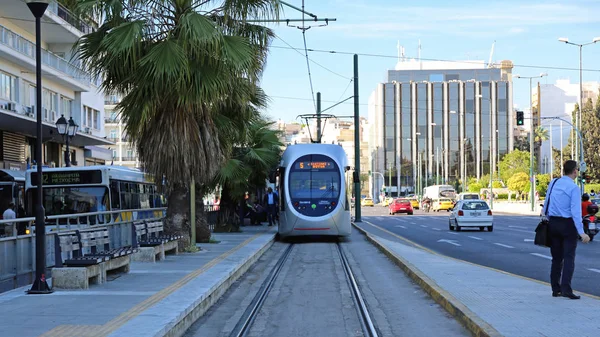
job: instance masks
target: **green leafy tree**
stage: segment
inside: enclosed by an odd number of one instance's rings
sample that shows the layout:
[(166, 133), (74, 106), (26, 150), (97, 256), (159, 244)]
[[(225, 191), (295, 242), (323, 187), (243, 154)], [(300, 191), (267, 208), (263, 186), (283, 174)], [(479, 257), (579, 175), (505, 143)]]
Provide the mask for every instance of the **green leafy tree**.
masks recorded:
[(280, 2), (273, 0), (209, 0), (205, 1), (183, 0), (84, 0), (79, 2), (78, 11), (94, 17), (104, 17), (104, 22), (96, 31), (83, 36), (76, 45), (78, 55), (84, 67), (103, 79), (102, 88), (105, 92), (119, 94), (124, 98), (118, 105), (127, 132), (148, 172), (156, 177), (158, 182), (166, 181), (169, 203), (165, 225), (166, 232), (183, 234), (182, 246), (189, 244), (189, 189), (192, 178), (203, 190), (211, 183), (227, 158), (229, 145), (223, 143), (224, 136), (217, 126), (221, 113), (239, 114), (238, 120), (242, 123), (251, 117), (245, 108), (251, 104), (265, 63), (268, 45), (274, 35), (270, 29), (248, 23), (248, 19), (278, 17)]
[(525, 192), (528, 184), (529, 182), (529, 175), (523, 172), (518, 172), (509, 178), (507, 183), (509, 190), (519, 192)]
[(530, 157), (529, 152), (522, 151), (518, 150), (514, 150), (513, 152), (506, 154), (503, 158), (499, 163), (500, 176), (503, 181), (506, 182), (516, 173), (526, 173), (528, 176), (530, 169)]
[(539, 143), (540, 146), (542, 142), (548, 140), (549, 138), (549, 131), (546, 129), (540, 126), (537, 126), (535, 130), (535, 136), (534, 141), (535, 143)]
[(539, 174), (537, 175), (536, 176), (537, 182), (536, 189), (539, 193), (540, 196), (546, 196), (547, 191), (550, 180), (550, 175), (548, 174)]
[(480, 183), (476, 182), (475, 183), (469, 184), (468, 187), (468, 191), (471, 192), (475, 193), (479, 193), (482, 188), (484, 188)]
[(527, 136), (520, 136), (514, 138), (514, 146), (515, 150), (525, 151), (529, 151), (530, 147), (529, 141)]
[[(272, 123), (259, 117), (251, 120), (247, 127), (236, 134), (229, 134), (236, 146), (232, 148), (230, 157), (221, 168), (215, 178), (215, 185), (222, 187), (221, 200), (221, 208), (219, 214), (217, 226), (225, 227), (229, 230), (237, 230), (239, 225), (243, 220), (246, 205), (245, 196), (246, 192), (255, 192), (266, 187), (266, 181), (271, 170), (275, 169), (280, 160), (281, 148), (282, 144), (279, 140), (279, 132), (270, 128)], [(236, 215), (236, 208), (241, 211)]]
[[(581, 132), (583, 137), (584, 155), (584, 159), (587, 165), (587, 169), (586, 174), (590, 176), (592, 180), (592, 183), (596, 183), (600, 181), (600, 102), (597, 102), (595, 107), (594, 107), (591, 99), (588, 99), (582, 112), (582, 123)], [(600, 98), (600, 93), (598, 97)]]

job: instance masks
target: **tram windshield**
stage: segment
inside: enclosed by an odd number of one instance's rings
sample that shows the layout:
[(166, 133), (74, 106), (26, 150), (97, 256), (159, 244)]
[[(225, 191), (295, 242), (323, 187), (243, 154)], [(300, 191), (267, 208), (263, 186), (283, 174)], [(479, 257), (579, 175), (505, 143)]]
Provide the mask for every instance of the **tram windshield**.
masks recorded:
[[(97, 187), (54, 187), (50, 188), (46, 187), (43, 188), (45, 214), (49, 216), (52, 215), (61, 215), (92, 212), (98, 212), (107, 210), (109, 197), (107, 188), (102, 185)], [(27, 191), (28, 197), (28, 214), (33, 214), (33, 211), (30, 206), (34, 204), (33, 199), (37, 189), (31, 189)]]
[(292, 199), (338, 199), (340, 192), (340, 173), (335, 171), (315, 172), (297, 171), (290, 174), (290, 195)]

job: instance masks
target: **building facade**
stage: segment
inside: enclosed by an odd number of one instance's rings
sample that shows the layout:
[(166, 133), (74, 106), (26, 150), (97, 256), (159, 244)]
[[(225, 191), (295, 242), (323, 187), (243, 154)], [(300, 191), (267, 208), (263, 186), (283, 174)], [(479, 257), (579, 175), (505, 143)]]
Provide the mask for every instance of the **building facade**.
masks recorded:
[[(77, 166), (103, 164), (110, 159), (109, 152), (96, 145), (111, 145), (105, 138), (104, 121), (103, 94), (98, 91), (98, 81), (82, 68), (72, 53), (72, 47), (79, 37), (94, 29), (94, 23), (80, 20), (55, 1), (51, 2), (42, 19), (42, 106), (43, 136), (42, 160), (44, 165), (59, 167), (65, 165), (65, 140), (58, 134), (55, 123), (63, 115), (67, 120), (71, 117), (79, 126), (79, 132), (70, 140), (71, 164)], [(36, 143), (36, 101), (35, 20), (24, 1), (16, 0), (4, 0), (0, 9), (0, 169), (25, 170), (28, 164), (33, 162)]]
[(127, 135), (125, 128), (125, 124), (122, 121), (119, 112), (115, 107), (119, 103), (120, 99), (117, 95), (110, 95), (106, 97), (104, 108), (105, 110), (105, 127), (107, 139), (115, 144), (114, 146), (107, 147), (111, 152), (111, 163), (115, 165), (124, 166), (132, 168), (142, 168), (141, 162), (139, 160), (136, 148)]
[(514, 113), (512, 108), (512, 62), (505, 61), (495, 67), (486, 67), (483, 62), (399, 62), (395, 70), (388, 71), (388, 82), (379, 84), (369, 99), (369, 117), (370, 127), (369, 152), (371, 160), (371, 193), (375, 198), (383, 186), (391, 184), (393, 190), (399, 190), (404, 194), (414, 193), (431, 184), (442, 183), (455, 185), (469, 177), (479, 177), (496, 171), (497, 162), (513, 148), (513, 125)]

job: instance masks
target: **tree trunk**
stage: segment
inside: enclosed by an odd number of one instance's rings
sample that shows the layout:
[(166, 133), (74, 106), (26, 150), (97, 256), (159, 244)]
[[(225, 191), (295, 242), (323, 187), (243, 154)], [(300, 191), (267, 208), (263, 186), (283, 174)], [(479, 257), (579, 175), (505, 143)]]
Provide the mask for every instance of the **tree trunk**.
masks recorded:
[(190, 246), (190, 226), (189, 215), (190, 211), (189, 198), (189, 190), (186, 186), (178, 185), (173, 188), (169, 194), (168, 201), (167, 215), (164, 224), (164, 229), (166, 234), (172, 234), (181, 235), (184, 237), (179, 242), (179, 249), (182, 250)]
[(201, 187), (197, 187), (196, 192), (196, 243), (205, 243), (209, 242), (211, 237), (211, 233), (207, 219), (207, 215), (204, 209), (204, 205), (203, 198), (205, 193)]
[(229, 192), (228, 188), (223, 188), (220, 201), (220, 207), (217, 219), (217, 223), (215, 227), (215, 231), (224, 232), (235, 232), (239, 231), (238, 217), (236, 214), (236, 203)]

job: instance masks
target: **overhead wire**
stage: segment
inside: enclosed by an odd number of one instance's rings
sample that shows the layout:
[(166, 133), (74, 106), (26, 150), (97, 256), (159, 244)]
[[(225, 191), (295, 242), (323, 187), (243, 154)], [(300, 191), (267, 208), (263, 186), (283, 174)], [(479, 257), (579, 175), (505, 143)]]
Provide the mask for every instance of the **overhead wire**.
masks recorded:
[[(362, 53), (342, 51), (331, 50), (311, 49), (307, 49), (307, 51), (319, 53), (324, 53), (346, 55), (353, 55), (355, 54), (361, 56), (369, 57), (390, 58), (397, 59), (399, 56), (380, 54)], [(545, 69), (556, 70), (579, 71), (579, 68), (576, 68), (553, 66), (531, 65), (521, 64), (512, 64), (513, 67), (526, 68)], [(471, 61), (451, 60), (445, 59), (423, 58), (421, 56), (420, 60), (427, 61), (435, 61), (450, 62), (470, 64), (476, 64), (481, 65), (481, 62)], [(590, 72), (600, 72), (600, 69), (581, 69), (583, 71)], [(290, 47), (280, 46), (271, 46), (271, 48), (286, 49), (290, 49)]]

